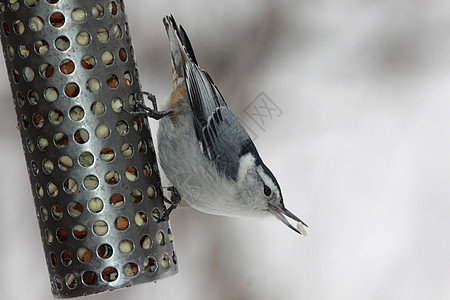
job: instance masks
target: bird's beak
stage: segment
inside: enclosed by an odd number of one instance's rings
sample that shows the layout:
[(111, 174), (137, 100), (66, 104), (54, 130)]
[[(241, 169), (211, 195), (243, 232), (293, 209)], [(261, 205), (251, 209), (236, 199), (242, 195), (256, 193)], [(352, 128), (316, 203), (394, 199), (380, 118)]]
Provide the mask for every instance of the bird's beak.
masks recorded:
[[(308, 227), (304, 222), (286, 208), (283, 205), (277, 206), (270, 204), (269, 204), (268, 208), (271, 213), (287, 226), (291, 229), (298, 233), (303, 235), (307, 235), (308, 234), (306, 230), (302, 226)], [(288, 217), (298, 222), (299, 224), (297, 228), (290, 224), (286, 217)], [(302, 229), (299, 230), (299, 228), (303, 228)]]

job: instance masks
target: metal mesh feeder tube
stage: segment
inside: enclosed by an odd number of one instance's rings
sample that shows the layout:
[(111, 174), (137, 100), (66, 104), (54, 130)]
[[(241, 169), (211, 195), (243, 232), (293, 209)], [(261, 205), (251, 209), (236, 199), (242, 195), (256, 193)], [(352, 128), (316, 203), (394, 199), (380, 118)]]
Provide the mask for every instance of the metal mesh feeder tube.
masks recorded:
[(123, 1), (3, 0), (0, 4), (0, 17), (2, 45), (16, 111), (44, 249), (54, 296), (64, 298), (86, 295), (157, 280), (178, 273), (177, 262), (173, 246), (173, 237), (168, 223), (158, 221), (163, 212), (163, 202), (159, 173), (148, 121), (144, 118), (128, 114), (135, 104), (134, 94), (141, 90)]

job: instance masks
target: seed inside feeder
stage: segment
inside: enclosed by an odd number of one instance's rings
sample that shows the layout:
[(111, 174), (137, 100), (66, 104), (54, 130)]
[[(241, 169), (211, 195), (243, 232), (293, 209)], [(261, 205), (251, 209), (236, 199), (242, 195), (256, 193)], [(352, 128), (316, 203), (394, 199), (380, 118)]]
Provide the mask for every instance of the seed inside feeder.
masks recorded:
[(39, 137), (38, 140), (38, 146), (41, 151), (46, 151), (48, 149), (49, 145), (49, 144), (48, 140), (44, 137)]
[(48, 230), (46, 230), (45, 233), (46, 240), (48, 244), (52, 244), (54, 239), (53, 236), (53, 234)]
[(87, 130), (83, 129), (78, 129), (74, 134), (74, 139), (77, 143), (81, 144), (85, 144), (89, 139), (89, 134)]
[(127, 59), (127, 54), (125, 49), (123, 48), (122, 47), (119, 51), (119, 57), (121, 61), (125, 62)]
[(75, 225), (73, 228), (73, 235), (74, 235), (76, 239), (82, 239), (86, 237), (87, 235), (87, 228), (82, 225)]
[(59, 36), (55, 41), (55, 47), (60, 51), (65, 51), (69, 48), (70, 44), (70, 43), (69, 39), (65, 36)]
[(58, 161), (58, 165), (62, 171), (66, 171), (70, 170), (73, 166), (73, 160), (68, 156), (61, 156)]
[(117, 7), (115, 2), (113, 1), (111, 1), (109, 5), (109, 8), (110, 12), (112, 15), (116, 15), (117, 13)]
[(152, 211), (152, 218), (154, 222), (159, 222), (161, 217), (160, 214), (159, 210), (156, 208), (155, 207)]
[(88, 249), (83, 247), (84, 248), (79, 248), (77, 253), (78, 259), (82, 262), (88, 262), (90, 261), (92, 257), (92, 253), (91, 250)]
[(82, 58), (81, 63), (82, 67), (88, 70), (92, 69), (95, 65), (96, 63), (95, 58), (89, 55), (86, 55)]
[(33, 153), (35, 148), (35, 145), (33, 141), (29, 138), (28, 137), (26, 141), (27, 145), (27, 148), (29, 153)]
[(55, 143), (57, 147), (62, 147), (60, 148), (67, 146), (69, 142), (67, 135), (63, 133), (56, 133), (54, 137), (54, 143)]
[(45, 63), (40, 66), (39, 71), (40, 75), (44, 78), (48, 78), (51, 77), (54, 73), (54, 69), (52, 65)]
[(115, 185), (120, 181), (120, 177), (118, 172), (114, 171), (110, 171), (106, 173), (105, 177), (105, 181), (110, 185)]
[(137, 275), (138, 273), (138, 266), (134, 263), (127, 263), (124, 267), (124, 269), (123, 270), (125, 275), (129, 277), (133, 277)]
[(136, 181), (137, 177), (137, 169), (133, 166), (131, 166), (126, 169), (126, 178), (130, 181)]
[(104, 205), (103, 206), (103, 201), (99, 198), (94, 198), (89, 201), (88, 206), (89, 210), (93, 212), (93, 213), (97, 213), (101, 211), (102, 210)]
[(49, 195), (49, 196), (53, 198), (57, 196), (59, 192), (57, 186), (53, 183), (49, 183), (47, 187), (47, 191)]
[(151, 174), (151, 168), (149, 164), (147, 163), (145, 164), (144, 164), (143, 168), (143, 172), (144, 176), (149, 177)]
[(9, 0), (9, 7), (10, 7), (12, 11), (17, 11), (19, 9), (20, 5), (18, 1), (19, 0)]
[(130, 73), (129, 72), (125, 72), (124, 77), (123, 77), (126, 84), (126, 85), (130, 86), (132, 83), (132, 78)]
[(124, 240), (120, 242), (119, 247), (120, 252), (126, 254), (130, 253), (133, 249), (133, 245), (131, 241), (129, 240)]
[(94, 102), (91, 107), (91, 111), (92, 111), (94, 115), (98, 116), (102, 115), (105, 111), (105, 105), (101, 102)]
[(66, 59), (61, 62), (59, 67), (61, 72), (66, 75), (74, 72), (75, 66), (74, 62), (69, 59)]
[(84, 46), (88, 45), (90, 42), (91, 38), (88, 32), (81, 32), (76, 36), (76, 40), (79, 45)]
[(78, 106), (75, 106), (71, 108), (69, 114), (72, 120), (76, 121), (80, 121), (84, 116), (84, 111), (82, 107)]
[(135, 189), (130, 193), (130, 197), (133, 202), (133, 203), (137, 204), (141, 203), (142, 199), (142, 193), (139, 189)]
[(82, 278), (83, 282), (88, 286), (95, 284), (97, 281), (97, 274), (95, 272), (91, 271), (87, 271), (83, 273)]
[(167, 268), (169, 267), (169, 256), (167, 254), (163, 254), (161, 258), (161, 263), (162, 267)]
[(68, 266), (70, 266), (72, 262), (72, 257), (69, 251), (66, 250), (61, 253), (61, 260), (63, 264), (63, 265)]
[(102, 27), (103, 28), (98, 29), (97, 33), (97, 37), (98, 39), (101, 43), (105, 43), (107, 42), (109, 38), (109, 34), (106, 28)]
[(63, 281), (61, 277), (56, 275), (54, 278), (54, 284), (57, 290), (62, 290), (64, 285), (63, 286)]
[(28, 6), (29, 7), (33, 7), (37, 5), (38, 5), (39, 1), (40, 0), (27, 0), (25, 1)]
[(46, 88), (44, 92), (45, 99), (50, 102), (56, 101), (58, 97), (58, 93), (57, 90), (53, 87), (48, 87), (50, 88)]
[(123, 103), (121, 99), (116, 97), (117, 98), (112, 99), (111, 105), (113, 110), (118, 113), (122, 111), (123, 105)]
[(143, 235), (140, 239), (140, 244), (142, 248), (146, 250), (150, 248), (152, 245), (152, 241), (150, 236), (148, 235)]
[(63, 281), (61, 277), (56, 275), (54, 278), (54, 284), (57, 290), (62, 290), (64, 285), (63, 286)]
[(49, 217), (48, 211), (45, 207), (41, 207), (41, 217), (44, 222), (48, 221), (48, 215)]
[(94, 16), (94, 18), (98, 19), (102, 18), (104, 14), (104, 10), (102, 6), (99, 4), (95, 4), (97, 5), (94, 5), (91, 11), (93, 16)]
[(137, 117), (136, 116), (133, 120), (133, 128), (137, 131), (139, 131), (141, 128), (141, 123), (139, 118)]
[(14, 31), (19, 35), (23, 34), (23, 33), (25, 29), (25, 27), (22, 21), (18, 20), (14, 21)]
[(155, 198), (155, 190), (153, 186), (149, 186), (147, 190), (147, 194), (150, 199), (150, 200), (154, 200)]
[(53, 218), (56, 220), (58, 220), (62, 218), (63, 216), (63, 211), (61, 206), (59, 205), (53, 205), (51, 210)]
[(102, 272), (102, 276), (103, 280), (107, 281), (108, 282), (112, 282), (116, 280), (118, 276), (118, 271), (113, 267), (106, 267)]
[(130, 144), (126, 143), (121, 146), (121, 152), (123, 156), (127, 158), (132, 156), (133, 152), (132, 147)]
[(109, 162), (113, 160), (115, 156), (113, 149), (109, 148), (103, 148), (100, 154), (101, 159), (106, 162)]
[[(27, 59), (30, 53), (30, 52), (27, 46), (23, 44), (20, 44), (18, 50), (19, 48), (19, 54), (22, 58)], [(11, 49), (13, 49), (12, 47)]]
[(84, 152), (80, 154), (79, 159), (80, 164), (84, 167), (88, 167), (92, 165), (94, 162), (94, 156), (89, 152)]
[(136, 213), (135, 217), (135, 221), (136, 225), (141, 226), (145, 225), (147, 222), (147, 217), (145, 213), (143, 212), (139, 212), (137, 213)]
[(99, 182), (98, 178), (94, 175), (89, 175), (85, 177), (83, 181), (83, 185), (84, 185), (86, 189), (90, 190), (94, 190), (99, 186)]
[(67, 273), (65, 280), (66, 278), (66, 284), (69, 289), (75, 289), (78, 284), (78, 280), (74, 274), (72, 273), (68, 274)]
[(99, 257), (103, 259), (107, 259), (111, 257), (113, 254), (113, 248), (108, 244), (103, 244), (97, 249), (97, 253)]
[(42, 127), (44, 124), (44, 119), (42, 115), (38, 113), (37, 113), (33, 115), (33, 124), (38, 128), (42, 128)]
[(64, 118), (63, 113), (61, 111), (57, 110), (52, 110), (49, 114), (49, 118), (51, 123), (55, 125), (57, 125), (61, 124)]
[(116, 130), (118, 133), (118, 134), (123, 136), (127, 134), (128, 132), (128, 125), (125, 121), (121, 120), (117, 122), (116, 126)]
[(65, 18), (63, 14), (59, 12), (54, 12), (50, 17), (50, 22), (52, 26), (58, 28), (63, 26), (65, 22)]
[[(8, 52), (8, 56), (10, 60), (14, 59), (15, 57), (15, 52), (14, 48), (10, 45), (7, 45)], [(21, 45), (18, 47), (23, 46), (25, 45)], [(29, 54), (29, 51), (28, 52)]]
[(35, 75), (33, 69), (29, 67), (25, 67), (23, 71), (23, 75), (26, 81), (29, 82), (33, 80)]
[(112, 89), (114, 89), (118, 87), (119, 83), (118, 79), (116, 75), (110, 75), (107, 80), (107, 85)]
[(110, 131), (108, 126), (104, 124), (100, 125), (96, 128), (96, 136), (101, 139), (105, 139), (106, 138), (110, 135)]
[(40, 40), (35, 43), (35, 49), (38, 54), (43, 55), (47, 53), (49, 49), (49, 44), (44, 40)]
[(44, 189), (41, 184), (37, 183), (36, 186), (36, 190), (38, 198), (42, 198), (44, 195)]
[(159, 245), (163, 246), (164, 244), (165, 246), (165, 236), (163, 232), (161, 231), (159, 231), (156, 235), (156, 239)]
[(101, 58), (103, 63), (108, 66), (112, 64), (114, 62), (114, 58), (112, 53), (110, 51), (106, 51), (102, 54)]
[(78, 185), (76, 181), (73, 179), (68, 179), (64, 181), (63, 187), (65, 192), (70, 195), (75, 193), (78, 189)]
[(92, 78), (88, 80), (87, 85), (87, 90), (91, 92), (92, 93), (96, 93), (100, 90), (101, 86), (99, 80), (95, 79), (96, 78)]
[(145, 154), (147, 151), (147, 146), (145, 142), (146, 141), (140, 140), (138, 143), (138, 150), (141, 154)]
[(71, 17), (73, 21), (78, 22), (83, 22), (86, 18), (86, 14), (84, 10), (80, 8), (76, 8), (78, 9), (73, 10), (71, 14)]
[(129, 224), (128, 219), (125, 217), (122, 216), (118, 218), (115, 223), (117, 229), (120, 230), (124, 230), (128, 228)]
[(117, 193), (115, 194), (113, 194), (110, 198), (110, 204), (115, 208), (119, 208), (123, 206), (124, 202), (124, 198), (121, 194)]
[(122, 30), (119, 25), (116, 24), (113, 29), (114, 35), (117, 39), (123, 38), (122, 37)]
[(58, 265), (58, 260), (56, 255), (52, 252), (50, 254), (50, 261), (52, 266), (55, 267)]
[(69, 214), (73, 217), (79, 217), (81, 214), (83, 210), (83, 209), (82, 205), (79, 202), (73, 201), (69, 203), (68, 208)]
[(106, 222), (102, 221), (96, 221), (94, 224), (93, 229), (94, 233), (100, 236), (101, 236), (105, 235), (108, 231), (108, 227)]
[(172, 233), (169, 227), (168, 232), (168, 238), (169, 242), (173, 242), (173, 241), (174, 238)]
[(156, 260), (154, 258), (148, 257), (150, 258), (146, 258), (143, 265), (145, 270), (148, 272), (152, 273), (156, 271), (158, 267)]
[(43, 29), (44, 23), (42, 19), (39, 17), (35, 16), (30, 19), (29, 27), (30, 25), (31, 30), (35, 31), (39, 31)]
[(39, 101), (39, 95), (36, 91), (32, 90), (31, 89), (28, 93), (28, 100), (31, 105), (37, 105)]
[(63, 228), (58, 228), (56, 234), (57, 238), (59, 242), (64, 243), (66, 240), (67, 242), (68, 235), (67, 231)]

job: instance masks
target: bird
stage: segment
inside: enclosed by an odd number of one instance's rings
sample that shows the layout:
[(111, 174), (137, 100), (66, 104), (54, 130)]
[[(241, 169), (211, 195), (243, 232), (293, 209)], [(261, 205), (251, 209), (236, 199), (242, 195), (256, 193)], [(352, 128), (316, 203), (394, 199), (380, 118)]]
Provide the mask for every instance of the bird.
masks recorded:
[[(158, 120), (159, 126), (157, 134), (159, 162), (167, 178), (173, 186), (169, 189), (173, 194), (168, 202), (172, 204), (165, 212), (163, 219), (167, 219), (170, 213), (182, 199), (195, 209), (209, 214), (233, 217), (257, 217), (274, 216), (291, 229), (300, 234), (307, 235), (306, 224), (285, 207), (281, 189), (274, 175), (264, 163), (259, 154), (255, 145), (244, 127), (236, 116), (230, 109), (209, 74), (199, 66), (190, 41), (183, 27), (178, 26), (172, 14), (162, 18), (170, 44), (172, 71), (172, 91), (162, 110), (158, 109), (155, 95), (143, 92), (153, 104), (153, 108), (146, 106), (142, 99), (135, 104), (139, 113)], [(287, 218), (297, 222), (296, 228), (291, 224)]]

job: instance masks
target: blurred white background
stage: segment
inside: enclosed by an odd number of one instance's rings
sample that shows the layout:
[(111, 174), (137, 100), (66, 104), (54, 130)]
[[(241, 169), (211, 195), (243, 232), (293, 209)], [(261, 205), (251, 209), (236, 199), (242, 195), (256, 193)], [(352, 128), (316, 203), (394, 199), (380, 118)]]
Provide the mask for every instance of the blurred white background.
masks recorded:
[[(323, 1), (284, 0), (218, 1), (149, 1), (125, 0), (138, 65), (144, 89), (155, 93), (161, 102), (168, 94), (171, 82), (169, 48), (161, 18), (171, 12), (189, 33), (200, 65), (209, 71), (231, 108), (252, 128), (244, 109), (263, 91), (282, 109), (283, 115), (268, 122), (264, 130), (253, 128), (259, 137), (255, 142), (262, 156), (282, 186), (286, 205), (310, 226), (310, 237), (300, 237), (276, 220), (244, 220), (206, 215), (186, 207), (175, 210), (171, 218), (180, 270), (179, 275), (153, 283), (87, 298), (96, 299), (332, 299), (450, 299), (450, 102), (450, 1), (365, 0)], [(1, 59), (0, 119), (2, 150), (0, 158), (0, 188), (2, 195), (0, 266), (0, 299), (51, 299), (50, 286), (36, 220), (32, 197), (4, 63)], [(158, 123), (152, 122), (153, 134)]]

